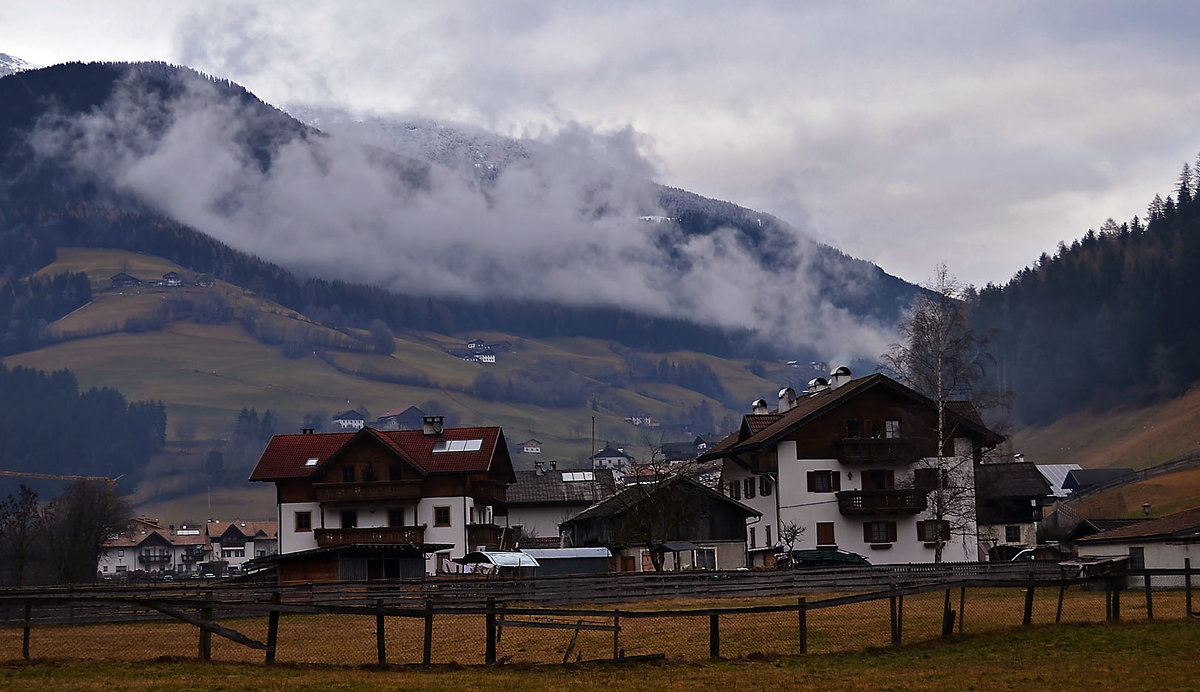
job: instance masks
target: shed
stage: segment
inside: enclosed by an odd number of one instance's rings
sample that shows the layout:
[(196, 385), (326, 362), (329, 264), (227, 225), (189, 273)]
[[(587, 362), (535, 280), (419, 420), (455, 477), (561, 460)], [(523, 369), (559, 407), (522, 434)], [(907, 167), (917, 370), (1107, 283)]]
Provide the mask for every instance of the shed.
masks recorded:
[(550, 576), (606, 573), (610, 571), (611, 552), (605, 547), (581, 547), (579, 548), (568, 548), (524, 549), (524, 553), (535, 559), (540, 566), (535, 573), (539, 576)]

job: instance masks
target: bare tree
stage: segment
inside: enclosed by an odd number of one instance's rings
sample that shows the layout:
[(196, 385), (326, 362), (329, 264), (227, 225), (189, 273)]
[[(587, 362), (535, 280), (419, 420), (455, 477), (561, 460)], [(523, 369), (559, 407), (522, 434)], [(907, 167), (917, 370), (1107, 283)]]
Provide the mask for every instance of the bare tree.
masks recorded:
[(6, 500), (0, 502), (0, 561), (10, 566), (17, 586), (24, 586), (26, 582), (26, 570), (34, 560), (37, 547), (45, 517), (44, 509), (39, 505), (36, 492), (24, 484), (20, 484), (18, 497), (9, 494)]
[(900, 325), (901, 342), (893, 344), (883, 358), (885, 366), (903, 382), (932, 400), (936, 409), (936, 455), (919, 460), (915, 486), (929, 490), (930, 510), (936, 525), (925, 537), (935, 544), (935, 562), (941, 562), (945, 546), (953, 536), (960, 536), (965, 541), (975, 534), (975, 505), (973, 455), (971, 450), (952, 449), (953, 440), (960, 435), (957, 422), (962, 419), (950, 410), (955, 405), (979, 404), (983, 376), (991, 360), (986, 340), (970, 328), (969, 312), (974, 290), (951, 275), (944, 263), (937, 266), (934, 277)]
[(99, 554), (105, 541), (124, 527), (131, 514), (131, 508), (127, 500), (118, 494), (115, 484), (97, 480), (82, 480), (71, 484), (52, 502), (47, 511), (46, 536), (50, 552), (49, 558), (56, 580), (61, 583), (94, 582)]
[(621, 511), (614, 537), (618, 542), (646, 548), (655, 571), (663, 571), (665, 554), (663, 547), (670, 539), (698, 521), (696, 509), (686, 492), (668, 492), (668, 487), (682, 478), (693, 475), (696, 468), (694, 463), (670, 464), (665, 457), (661, 437), (656, 443), (645, 435), (643, 442), (650, 452), (646, 461), (634, 464), (626, 481), (626, 486), (612, 498)]

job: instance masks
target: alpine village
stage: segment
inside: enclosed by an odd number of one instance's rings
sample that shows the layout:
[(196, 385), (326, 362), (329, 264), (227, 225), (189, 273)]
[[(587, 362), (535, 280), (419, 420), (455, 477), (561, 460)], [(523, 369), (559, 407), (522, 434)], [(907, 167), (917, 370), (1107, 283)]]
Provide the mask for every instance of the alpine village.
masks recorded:
[[(214, 640), (248, 655), (284, 656), (301, 613), (363, 617), (369, 662), (484, 662), (745, 656), (769, 644), (739, 644), (737, 613), (779, 608), (781, 633), (779, 651), (802, 654), (848, 626), (819, 619), (846, 602), (883, 604), (869, 634), (885, 646), (916, 637), (927, 596), (932, 637), (958, 634), (990, 617), (972, 589), (991, 588), (1017, 623), (1057, 617), (1085, 598), (1093, 621), (1169, 616), (1175, 598), (1191, 617), (1191, 547), (1200, 543), (1200, 326), (1200, 160), (1126, 221), (1111, 220), (1032, 262), (1004, 285), (970, 286), (943, 263), (919, 286), (793, 232), (768, 214), (641, 180), (634, 210), (600, 201), (588, 213), (655, 238), (660, 287), (692, 280), (680, 247), (719, 233), (747, 255), (739, 282), (754, 289), (722, 296), (748, 315), (764, 309), (752, 296), (803, 272), (811, 300), (760, 330), (630, 305), (483, 290), (466, 296), (439, 289), (434, 269), (425, 292), (384, 283), (354, 263), (332, 269), (317, 257), (351, 238), (274, 235), (268, 245), (232, 242), (78, 152), (102, 138), (133, 153), (168, 147), (189, 121), (179, 110), (221, 109), (238, 136), (193, 151), (230, 149), (259, 176), (276, 175), (300, 155), (335, 160), (346, 140), (264, 102), (236, 83), (161, 63), (66, 63), (0, 77), (0, 581), (0, 658), (10, 660), (76, 623), (109, 617), (171, 622), (188, 642), (177, 655), (220, 656)], [(455, 167), (443, 148), (425, 156), (373, 143), (363, 155), (402, 199), (431, 195), (444, 176), (480, 200), (502, 195), (506, 167), (555, 168), (516, 141), (441, 128), (439, 136), (477, 163)], [(639, 635), (638, 602), (671, 598), (663, 619), (698, 598), (707, 609), (671, 630), (694, 633), (698, 648)], [(547, 274), (552, 257), (531, 255), (496, 276)], [(217, 205), (228, 220), (246, 212), (247, 200), (232, 191)], [(487, 273), (476, 251), (460, 247), (462, 272)], [(479, 618), (460, 639), (437, 619)], [(617, 264), (597, 267), (619, 283), (628, 275)], [(594, 608), (577, 617), (552, 609), (566, 604)], [(434, 137), (414, 124), (406, 137)], [(262, 632), (236, 618), (262, 618)]]

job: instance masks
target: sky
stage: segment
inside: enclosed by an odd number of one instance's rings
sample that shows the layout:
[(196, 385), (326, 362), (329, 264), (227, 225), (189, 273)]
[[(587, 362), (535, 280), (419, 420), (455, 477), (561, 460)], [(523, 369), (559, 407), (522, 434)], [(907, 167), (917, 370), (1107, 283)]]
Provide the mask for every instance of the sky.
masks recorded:
[(1194, 163), (1200, 150), (1200, 56), (1193, 29), (1200, 24), (1200, 2), (699, 2), (569, 3), (565, 2), (84, 2), (0, 0), (0, 51), (43, 65), (75, 60), (164, 60), (236, 81), (270, 103), (335, 105), (366, 114), (395, 114), (471, 125), (512, 136), (551, 138), (577, 127), (600, 133), (628, 133), (658, 182), (772, 213), (807, 234), (917, 284), (929, 280), (939, 262), (970, 284), (1003, 283), (1039, 256), (1114, 218), (1119, 222), (1142, 215), (1154, 193), (1171, 193), (1183, 163)]

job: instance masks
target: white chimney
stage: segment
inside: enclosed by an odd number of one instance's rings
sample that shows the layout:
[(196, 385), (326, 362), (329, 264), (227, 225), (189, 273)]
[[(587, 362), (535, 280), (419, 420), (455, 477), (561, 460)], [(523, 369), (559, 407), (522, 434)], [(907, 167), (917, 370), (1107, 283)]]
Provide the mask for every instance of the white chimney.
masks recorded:
[(838, 366), (831, 374), (831, 380), (830, 384), (831, 388), (835, 389), (847, 383), (853, 378), (850, 369), (845, 366)]
[(763, 415), (768, 413), (768, 406), (766, 400), (762, 399), (757, 399), (752, 404), (752, 415)]
[(790, 387), (786, 387), (778, 391), (779, 407), (779, 412), (785, 412), (795, 407), (796, 403), (796, 393), (794, 389)]
[(444, 416), (423, 416), (423, 426), (422, 431), (425, 436), (440, 436), (443, 431), (443, 426)]
[(830, 388), (829, 383), (825, 378), (821, 377), (811, 379), (808, 383), (808, 390), (812, 396), (826, 391)]

